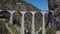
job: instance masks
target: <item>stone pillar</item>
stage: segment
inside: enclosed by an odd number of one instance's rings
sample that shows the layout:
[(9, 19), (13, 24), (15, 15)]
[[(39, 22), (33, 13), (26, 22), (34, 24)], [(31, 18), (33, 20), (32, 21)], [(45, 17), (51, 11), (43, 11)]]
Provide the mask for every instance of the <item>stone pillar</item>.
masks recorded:
[(13, 15), (15, 11), (8, 11), (10, 14), (10, 19), (9, 23), (13, 24)]
[(21, 34), (25, 34), (24, 31), (24, 13), (25, 15), (26, 11), (20, 11), (20, 12), (22, 15), (21, 27)]
[(45, 34), (45, 17), (44, 17), (46, 12), (41, 12), (43, 16), (43, 20), (42, 27), (42, 34)]
[(32, 28), (31, 33), (34, 34), (35, 34), (35, 29), (34, 20), (34, 16), (36, 12), (37, 11), (31, 11), (32, 15)]

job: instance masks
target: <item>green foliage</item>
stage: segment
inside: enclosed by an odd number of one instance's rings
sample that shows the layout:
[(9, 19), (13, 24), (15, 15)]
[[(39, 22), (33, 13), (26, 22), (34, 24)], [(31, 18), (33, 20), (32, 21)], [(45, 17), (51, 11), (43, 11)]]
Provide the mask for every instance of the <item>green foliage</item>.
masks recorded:
[(22, 34), (20, 32), (16, 31), (15, 34)]
[(8, 24), (12, 31), (13, 32), (16, 34), (21, 34), (21, 32), (17, 30), (17, 25)]
[(10, 34), (9, 30), (6, 28), (5, 23), (7, 23), (3, 20), (0, 20), (0, 34)]
[(29, 12), (28, 11), (25, 15), (25, 27), (26, 31), (29, 30), (27, 31), (31, 33), (31, 24), (32, 14)]
[(17, 11), (16, 11), (13, 16), (15, 18), (13, 18), (15, 22), (13, 23), (19, 26), (22, 24), (20, 24), (21, 20), (21, 16), (22, 17), (21, 13), (20, 13)]
[(56, 34), (56, 29), (54, 28), (47, 28), (46, 30), (46, 34)]
[(38, 31), (42, 25), (42, 17), (43, 17), (41, 13), (37, 12), (35, 15), (35, 31)]
[(21, 14), (16, 11), (14, 14), (14, 19), (15, 17), (17, 21), (21, 16)]

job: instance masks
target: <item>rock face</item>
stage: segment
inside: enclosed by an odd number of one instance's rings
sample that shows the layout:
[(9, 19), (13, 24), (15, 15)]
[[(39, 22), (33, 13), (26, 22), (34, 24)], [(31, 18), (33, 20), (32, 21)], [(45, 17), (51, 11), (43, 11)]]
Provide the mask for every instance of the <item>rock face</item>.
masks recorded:
[[(31, 4), (26, 2), (27, 1), (21, 0), (0, 0), (0, 10), (3, 10), (1, 9), (6, 10), (41, 10), (35, 7)], [(18, 5), (18, 3), (19, 3), (19, 4)]]
[(60, 12), (60, 0), (48, 0), (48, 3), (49, 7), (48, 5), (49, 9), (50, 10), (54, 11), (54, 13), (55, 15), (53, 16), (57, 16)]
[[(48, 0), (48, 4), (49, 10), (50, 14), (49, 12), (50, 16), (48, 17), (52, 18), (48, 21), (50, 21), (52, 25), (53, 26), (60, 30), (60, 0)], [(51, 20), (52, 20), (53, 21), (51, 21)]]

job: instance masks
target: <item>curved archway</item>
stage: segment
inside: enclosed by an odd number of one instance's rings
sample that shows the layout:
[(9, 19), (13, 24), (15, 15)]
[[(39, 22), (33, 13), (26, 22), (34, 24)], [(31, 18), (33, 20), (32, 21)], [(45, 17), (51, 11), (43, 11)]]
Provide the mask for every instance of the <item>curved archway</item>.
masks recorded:
[(41, 30), (40, 29), (42, 28), (42, 18), (43, 16), (41, 12), (36, 12), (35, 17), (35, 30), (36, 34), (38, 33), (39, 34), (43, 33), (39, 31)]
[(21, 20), (22, 14), (20, 12), (16, 11), (13, 15), (13, 24), (16, 24), (20, 26), (21, 28)]
[(31, 34), (31, 26), (32, 18), (32, 14), (30, 12), (26, 12), (25, 15), (25, 33), (27, 34)]
[(10, 17), (10, 13), (6, 10), (2, 10), (0, 13), (0, 18), (8, 19), (8, 21)]

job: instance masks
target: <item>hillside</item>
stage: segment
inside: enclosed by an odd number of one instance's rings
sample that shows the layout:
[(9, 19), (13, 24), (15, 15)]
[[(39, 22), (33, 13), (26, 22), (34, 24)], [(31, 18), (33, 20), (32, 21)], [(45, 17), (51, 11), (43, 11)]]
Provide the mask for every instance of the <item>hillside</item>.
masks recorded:
[[(29, 10), (27, 11), (31, 10), (29, 11), (34, 10), (34, 11), (37, 10), (35, 11), (39, 10), (39, 11), (41, 10), (31, 4), (26, 2), (27, 1), (21, 0), (16, 1), (18, 0), (0, 0), (0, 10)], [(21, 3), (19, 4), (16, 3)]]

